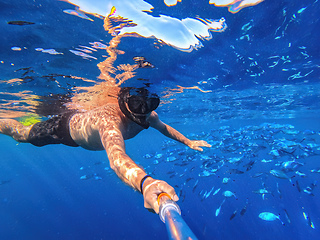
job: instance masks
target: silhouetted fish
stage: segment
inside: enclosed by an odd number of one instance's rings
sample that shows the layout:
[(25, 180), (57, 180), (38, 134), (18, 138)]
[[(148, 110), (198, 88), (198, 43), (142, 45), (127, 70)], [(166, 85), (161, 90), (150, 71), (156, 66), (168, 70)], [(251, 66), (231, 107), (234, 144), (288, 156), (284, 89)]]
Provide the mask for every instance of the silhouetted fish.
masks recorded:
[(237, 210), (235, 210), (230, 217), (230, 221), (231, 220), (236, 216), (237, 212)]
[(0, 185), (3, 185), (8, 183), (12, 181), (10, 180), (1, 180), (0, 183)]
[(288, 213), (286, 209), (283, 209), (285, 213), (286, 218), (289, 224), (290, 222), (291, 224), (291, 221)]
[(277, 191), (279, 195), (280, 198), (282, 198), (282, 193), (279, 186), (278, 182), (277, 181)]
[(244, 172), (240, 170), (236, 169), (230, 169), (229, 172), (232, 173), (239, 174), (243, 174)]
[(194, 194), (196, 188), (198, 184), (198, 179), (194, 185), (192, 192), (193, 191)]
[(246, 166), (246, 171), (247, 171), (251, 170), (253, 166), (256, 161), (252, 160), (250, 162), (244, 165), (245, 168)]
[(191, 178), (191, 177), (187, 179), (186, 178), (186, 183), (187, 183), (191, 180), (195, 178)]
[(247, 208), (248, 203), (248, 199), (247, 198), (246, 205), (241, 209), (240, 214), (242, 217), (245, 213)]
[(296, 186), (299, 192), (301, 192), (301, 190), (298, 180), (296, 180)]
[(254, 175), (250, 177), (255, 178), (262, 176), (264, 173), (260, 172), (258, 173), (257, 173)]
[(24, 21), (10, 21), (6, 23), (12, 25), (17, 25), (21, 26), (26, 25), (31, 25), (36, 23)]

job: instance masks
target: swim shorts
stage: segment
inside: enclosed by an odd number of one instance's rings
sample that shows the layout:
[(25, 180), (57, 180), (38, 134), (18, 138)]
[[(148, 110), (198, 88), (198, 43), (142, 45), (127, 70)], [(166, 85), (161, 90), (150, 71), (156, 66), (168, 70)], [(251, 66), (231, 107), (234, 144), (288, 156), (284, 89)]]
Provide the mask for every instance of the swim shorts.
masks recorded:
[(34, 145), (39, 147), (44, 146), (50, 144), (63, 144), (69, 146), (75, 147), (79, 146), (72, 138), (70, 134), (69, 127), (69, 121), (71, 117), (76, 113), (74, 112), (69, 112), (51, 118), (45, 121), (34, 124), (29, 133), (28, 138), (28, 142)]

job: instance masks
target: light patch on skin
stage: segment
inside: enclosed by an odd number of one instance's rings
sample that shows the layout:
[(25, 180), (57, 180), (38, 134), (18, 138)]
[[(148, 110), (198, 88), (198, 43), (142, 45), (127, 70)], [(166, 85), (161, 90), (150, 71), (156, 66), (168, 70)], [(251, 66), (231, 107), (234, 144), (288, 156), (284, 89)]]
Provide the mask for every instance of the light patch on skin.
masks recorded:
[(132, 177), (137, 178), (138, 169), (139, 170), (141, 169), (135, 168), (131, 168), (130, 170), (129, 168), (125, 174), (125, 176), (128, 180)]
[(109, 136), (112, 137), (119, 134), (116, 130), (109, 130), (108, 133)]
[(157, 180), (153, 182), (145, 187), (144, 192), (143, 190), (144, 193), (147, 192), (148, 188), (150, 188), (152, 185), (160, 183), (162, 181)]
[(120, 168), (123, 164), (122, 165), (122, 161), (118, 158), (117, 159), (113, 161), (113, 165), (114, 165)]

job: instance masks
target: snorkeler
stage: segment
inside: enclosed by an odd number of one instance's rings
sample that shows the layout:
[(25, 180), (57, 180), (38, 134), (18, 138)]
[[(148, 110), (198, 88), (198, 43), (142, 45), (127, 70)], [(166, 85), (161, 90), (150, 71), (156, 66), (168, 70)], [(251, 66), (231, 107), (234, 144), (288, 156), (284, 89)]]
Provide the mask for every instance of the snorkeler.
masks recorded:
[(179, 199), (175, 192), (174, 188), (164, 181), (155, 179), (150, 176), (126, 154), (124, 140), (132, 138), (144, 129), (151, 127), (156, 129), (166, 136), (182, 143), (195, 150), (202, 151), (202, 147), (212, 147), (206, 141), (200, 140), (190, 140), (170, 126), (162, 122), (154, 110), (158, 107), (160, 100), (156, 94), (151, 94), (146, 88), (134, 88), (126, 87), (118, 90), (117, 96), (114, 100), (103, 106), (86, 112), (78, 112), (72, 111), (35, 124), (31, 126), (25, 126), (13, 119), (0, 119), (0, 132), (13, 137), (16, 141), (30, 143), (36, 146), (42, 146), (50, 144), (63, 144), (76, 147), (80, 146), (86, 149), (93, 150), (106, 150), (110, 162), (110, 166), (123, 181), (135, 189), (143, 194), (145, 207), (154, 210), (157, 214), (159, 210), (157, 198), (160, 193), (165, 192), (175, 201)]

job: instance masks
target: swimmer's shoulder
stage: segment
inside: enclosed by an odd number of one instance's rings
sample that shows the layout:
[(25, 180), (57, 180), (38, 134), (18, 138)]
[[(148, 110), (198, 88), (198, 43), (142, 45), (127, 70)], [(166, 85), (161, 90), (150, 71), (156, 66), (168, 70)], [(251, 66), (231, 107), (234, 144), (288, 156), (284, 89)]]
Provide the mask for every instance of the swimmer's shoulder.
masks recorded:
[(123, 115), (118, 105), (116, 104), (106, 104), (106, 105), (99, 107), (96, 108), (88, 111), (80, 112), (75, 113), (71, 118), (69, 124), (72, 125), (77, 125), (75, 124), (80, 123), (82, 124), (87, 123), (91, 125), (95, 125), (101, 122), (109, 121), (120, 122), (123, 117)]

